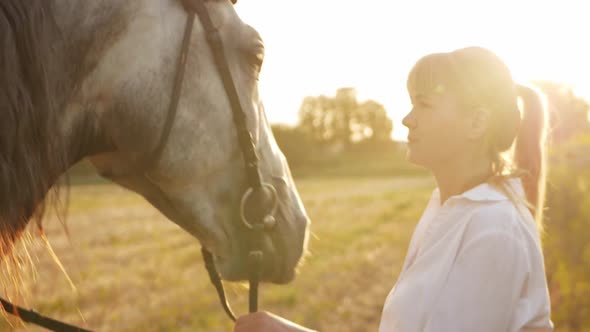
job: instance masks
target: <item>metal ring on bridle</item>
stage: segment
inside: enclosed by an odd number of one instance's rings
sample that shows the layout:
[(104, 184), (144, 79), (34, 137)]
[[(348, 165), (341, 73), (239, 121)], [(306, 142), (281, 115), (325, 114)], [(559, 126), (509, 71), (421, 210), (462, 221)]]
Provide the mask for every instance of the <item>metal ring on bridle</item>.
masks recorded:
[[(247, 228), (252, 230), (255, 229), (254, 224), (261, 224), (266, 227), (271, 226), (275, 225), (267, 225), (266, 220), (258, 223), (252, 223), (248, 221), (245, 212), (246, 203), (250, 196), (254, 193), (254, 189), (251, 187), (245, 192), (242, 198), (240, 206), (240, 213), (241, 219), (244, 224)], [(272, 205), (269, 212), (263, 217), (266, 219), (269, 217), (273, 218), (278, 206), (278, 196), (275, 188), (271, 185), (267, 183), (262, 183), (261, 188), (263, 191), (265, 188), (269, 189), (272, 196)]]

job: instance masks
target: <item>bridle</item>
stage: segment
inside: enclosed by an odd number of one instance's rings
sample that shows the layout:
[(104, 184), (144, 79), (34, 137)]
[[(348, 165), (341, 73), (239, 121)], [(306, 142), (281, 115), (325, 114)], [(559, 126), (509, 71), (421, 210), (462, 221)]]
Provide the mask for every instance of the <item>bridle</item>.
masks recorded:
[[(179, 73), (183, 72), (191, 33), (196, 12), (205, 30), (205, 34), (231, 106), (235, 126), (245, 166), (249, 189), (244, 193), (240, 205), (240, 214), (242, 222), (252, 233), (248, 257), (249, 263), (249, 311), (255, 313), (258, 309), (258, 289), (260, 273), (262, 266), (263, 252), (260, 246), (265, 232), (273, 229), (277, 223), (274, 217), (278, 202), (277, 192), (271, 184), (263, 182), (259, 170), (256, 149), (252, 136), (247, 127), (246, 116), (242, 108), (237, 90), (231, 75), (218, 30), (214, 27), (203, 0), (182, 0), (189, 14), (184, 35), (181, 58), (177, 72), (177, 78), (175, 85), (183, 79), (178, 77)], [(218, 293), (222, 306), (230, 318), (235, 321), (236, 319), (226, 299), (224, 290), (211, 253), (202, 247), (202, 253), (209, 276)], [(254, 220), (249, 220), (248, 207), (252, 207), (255, 212)], [(161, 136), (160, 145), (164, 143), (167, 137)], [(170, 112), (167, 123), (172, 117)], [(169, 129), (163, 133), (170, 133)], [(176, 98), (178, 94), (173, 94)]]
[[(263, 252), (261, 246), (264, 233), (273, 229), (277, 223), (274, 217), (278, 202), (277, 193), (273, 186), (263, 181), (260, 174), (256, 149), (252, 136), (247, 127), (246, 115), (242, 108), (237, 90), (231, 75), (219, 33), (212, 22), (204, 0), (181, 0), (188, 14), (170, 103), (166, 120), (157, 146), (147, 157), (142, 159), (139, 168), (145, 171), (158, 162), (167, 143), (176, 115), (180, 98), (195, 16), (198, 16), (205, 31), (206, 38), (212, 52), (216, 67), (220, 75), (232, 109), (234, 125), (236, 129), (239, 143), (245, 165), (248, 184), (248, 188), (244, 194), (240, 203), (240, 217), (244, 225), (251, 233), (249, 244), (249, 312), (256, 312), (258, 308), (258, 288), (263, 259)], [(0, 304), (6, 312), (19, 316), (23, 321), (41, 326), (53, 331), (68, 332), (91, 332), (91, 331), (43, 316), (31, 310), (26, 310), (0, 298)], [(212, 283), (216, 289), (221, 303), (228, 316), (235, 322), (236, 318), (227, 301), (221, 279), (215, 265), (214, 257), (204, 246), (201, 250), (206, 268)], [(231, 0), (234, 4), (238, 0)]]

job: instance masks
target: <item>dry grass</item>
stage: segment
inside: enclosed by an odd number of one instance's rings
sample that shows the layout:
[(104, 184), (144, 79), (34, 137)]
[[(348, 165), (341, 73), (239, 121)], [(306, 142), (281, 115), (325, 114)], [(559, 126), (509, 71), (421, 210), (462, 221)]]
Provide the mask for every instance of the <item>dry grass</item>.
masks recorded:
[[(168, 221), (140, 197), (116, 186), (103, 184), (72, 186), (68, 216), (69, 239), (57, 219), (51, 217), (46, 223), (48, 238), (76, 287), (74, 291), (42, 245), (37, 240), (30, 249), (37, 272), (25, 271), (25, 305), (52, 317), (100, 331), (232, 331), (232, 326), (219, 305), (213, 287), (209, 284), (200, 256), (200, 248), (196, 240)], [(313, 223), (310, 247), (311, 253), (295, 282), (287, 286), (264, 285), (261, 290), (261, 308), (277, 313), (297, 322), (322, 331), (376, 331), (383, 302), (401, 267), (411, 233), (434, 184), (425, 178), (380, 178), (314, 179), (297, 180), (299, 190)], [(228, 285), (229, 296), (234, 309), (239, 312), (246, 310), (247, 294), (243, 285)], [(0, 331), (43, 331), (33, 326), (12, 328), (0, 321)]]

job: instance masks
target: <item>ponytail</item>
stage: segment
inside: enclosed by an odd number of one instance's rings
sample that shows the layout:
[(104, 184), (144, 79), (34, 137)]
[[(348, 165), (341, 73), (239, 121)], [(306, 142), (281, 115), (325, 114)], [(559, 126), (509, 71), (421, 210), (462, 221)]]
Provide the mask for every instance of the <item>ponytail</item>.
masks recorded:
[(517, 87), (517, 93), (522, 102), (522, 118), (518, 135), (516, 139), (514, 154), (514, 162), (516, 167), (522, 174), (521, 178), (527, 200), (540, 232), (542, 229), (542, 222), (545, 193), (547, 168), (546, 155), (547, 117), (548, 118), (546, 103), (541, 93), (530, 87), (518, 84)]

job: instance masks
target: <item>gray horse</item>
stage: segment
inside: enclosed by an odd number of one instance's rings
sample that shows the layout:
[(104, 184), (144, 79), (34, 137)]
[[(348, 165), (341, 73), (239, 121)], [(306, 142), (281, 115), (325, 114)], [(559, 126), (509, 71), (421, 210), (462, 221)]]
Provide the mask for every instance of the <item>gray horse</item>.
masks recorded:
[[(157, 146), (166, 120), (187, 13), (178, 0), (98, 0), (88, 1), (66, 0), (0, 0), (0, 260), (9, 258), (14, 244), (31, 218), (40, 226), (50, 189), (70, 166), (88, 157), (100, 175), (143, 196), (172, 221), (197, 238), (214, 256), (222, 277), (227, 280), (243, 280), (248, 278), (246, 228), (239, 220), (239, 204), (246, 187), (245, 167), (238, 144), (229, 102), (199, 21), (195, 23), (179, 107), (169, 138), (158, 162), (144, 170), (136, 166)], [(224, 43), (225, 52), (260, 160), (260, 170), (263, 180), (276, 188), (279, 198), (276, 229), (265, 236), (263, 243), (264, 259), (261, 280), (284, 284), (290, 281), (307, 244), (309, 222), (284, 157), (276, 145), (257, 92), (257, 76), (261, 68), (264, 51), (263, 42), (255, 29), (241, 22), (229, 0), (208, 0), (206, 5)]]

